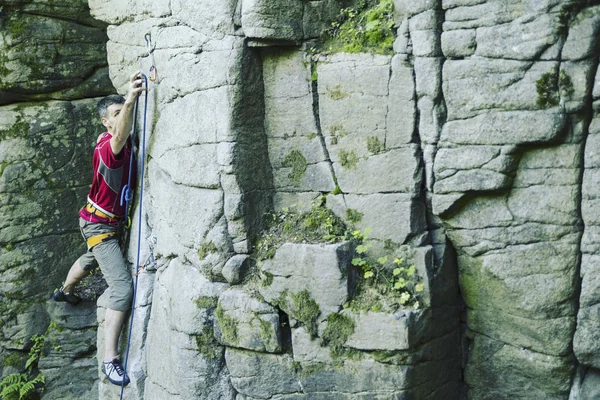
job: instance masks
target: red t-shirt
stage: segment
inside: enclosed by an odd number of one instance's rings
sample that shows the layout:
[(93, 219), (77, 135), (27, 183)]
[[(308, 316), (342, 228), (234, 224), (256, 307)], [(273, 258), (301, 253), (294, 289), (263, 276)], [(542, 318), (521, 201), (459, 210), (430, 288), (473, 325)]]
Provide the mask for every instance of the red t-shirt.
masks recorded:
[[(131, 140), (129, 139), (126, 145), (119, 154), (115, 156), (110, 145), (111, 133), (105, 132), (101, 137), (95, 147), (93, 157), (93, 167), (94, 175), (92, 185), (88, 196), (88, 200), (101, 211), (108, 212), (120, 217), (125, 216), (125, 208), (126, 204), (120, 205), (122, 188), (128, 183), (131, 153)], [(99, 223), (118, 223), (89, 213), (85, 207), (80, 211), (79, 216), (90, 222)], [(135, 186), (135, 162), (132, 176), (131, 189)]]

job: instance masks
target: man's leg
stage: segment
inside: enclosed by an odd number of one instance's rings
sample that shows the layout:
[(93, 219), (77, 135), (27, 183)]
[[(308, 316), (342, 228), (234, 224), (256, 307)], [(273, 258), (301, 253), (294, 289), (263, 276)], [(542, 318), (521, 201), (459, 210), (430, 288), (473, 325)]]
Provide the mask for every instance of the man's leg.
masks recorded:
[(118, 342), (122, 327), (126, 316), (126, 312), (114, 310), (107, 307), (106, 311), (104, 324), (105, 340), (105, 345), (104, 362), (110, 362), (119, 357), (118, 348)]
[(86, 277), (90, 273), (83, 269), (80, 265), (80, 259), (77, 259), (73, 264), (69, 271), (64, 285), (63, 286), (63, 291), (67, 293), (72, 293), (76, 284)]

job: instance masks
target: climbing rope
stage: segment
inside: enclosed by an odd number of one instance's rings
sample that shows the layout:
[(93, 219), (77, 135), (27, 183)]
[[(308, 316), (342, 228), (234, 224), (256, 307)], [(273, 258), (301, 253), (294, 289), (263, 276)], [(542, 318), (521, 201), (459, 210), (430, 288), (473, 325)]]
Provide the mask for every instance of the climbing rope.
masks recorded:
[[(128, 360), (131, 341), (138, 284), (138, 279), (140, 272), (146, 266), (140, 267), (141, 241), (143, 201), (144, 178), (145, 158), (145, 143), (147, 123), (148, 89), (148, 79), (155, 83), (157, 76), (156, 69), (154, 63), (154, 59), (152, 54), (150, 33), (146, 33), (145, 37), (148, 53), (152, 63), (150, 70), (154, 75), (150, 79), (143, 73), (140, 74), (144, 80), (145, 89), (142, 133), (139, 154), (141, 160), (139, 197), (137, 247), (136, 266), (134, 275), (135, 277), (130, 319), (124, 366), (125, 373), (127, 373)], [(131, 221), (128, 216), (127, 211), (129, 208), (129, 204), (133, 197), (133, 190), (131, 187), (133, 164), (134, 156), (130, 157), (130, 165), (128, 181), (127, 185), (123, 189), (121, 195), (121, 203), (126, 202), (125, 224), (129, 225), (127, 228), (131, 225)], [(137, 130), (137, 122), (139, 99), (137, 95), (134, 112), (134, 122), (132, 135), (132, 153), (134, 148), (133, 144)], [(120, 400), (124, 399), (123, 398), (125, 384), (123, 380), (120, 393)]]
[[(141, 148), (139, 152), (141, 158), (141, 162), (139, 208), (138, 213), (139, 217), (138, 222), (137, 249), (135, 277), (130, 320), (124, 367), (125, 373), (127, 370), (128, 360), (131, 341), (137, 290), (140, 265), (141, 243), (142, 214), (143, 206), (144, 169), (145, 163), (145, 147), (146, 127), (148, 96), (148, 91), (146, 89), (144, 103), (143, 124), (141, 142)], [(132, 171), (133, 155), (130, 159), (130, 171), (128, 183), (123, 189), (121, 200), (124, 198), (127, 203), (127, 209), (129, 206), (129, 202), (133, 196), (133, 191), (130, 186), (132, 176), (131, 169)], [(135, 137), (137, 126), (137, 120), (139, 96), (136, 99), (134, 115), (134, 124), (132, 137)], [(122, 400), (125, 386), (123, 381), (121, 386), (120, 399)], [(142, 73), (142, 76), (147, 89), (148, 80), (147, 76)]]

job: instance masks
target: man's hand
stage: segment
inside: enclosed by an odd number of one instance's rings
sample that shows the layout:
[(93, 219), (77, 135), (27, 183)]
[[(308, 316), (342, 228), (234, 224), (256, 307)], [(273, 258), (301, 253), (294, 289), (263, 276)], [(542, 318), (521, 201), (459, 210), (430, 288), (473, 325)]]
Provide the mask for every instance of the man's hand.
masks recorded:
[(130, 76), (129, 89), (128, 93), (126, 97), (126, 102), (133, 103), (136, 99), (139, 94), (145, 90), (146, 90), (142, 74), (138, 71)]

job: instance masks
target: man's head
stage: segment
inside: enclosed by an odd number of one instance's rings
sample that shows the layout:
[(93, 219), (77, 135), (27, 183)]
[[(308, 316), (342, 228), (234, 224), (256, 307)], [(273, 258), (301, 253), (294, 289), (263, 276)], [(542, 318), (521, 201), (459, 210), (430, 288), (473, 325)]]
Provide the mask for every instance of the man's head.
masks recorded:
[(114, 133), (114, 128), (120, 111), (125, 101), (123, 97), (116, 95), (109, 95), (98, 102), (97, 109), (101, 118), (102, 124), (106, 127), (108, 132)]

